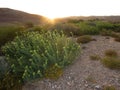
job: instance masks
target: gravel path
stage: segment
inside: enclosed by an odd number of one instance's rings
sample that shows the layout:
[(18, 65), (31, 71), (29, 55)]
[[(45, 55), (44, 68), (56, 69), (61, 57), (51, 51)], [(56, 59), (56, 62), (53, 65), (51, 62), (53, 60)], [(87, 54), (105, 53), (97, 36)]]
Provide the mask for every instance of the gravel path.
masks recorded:
[(46, 79), (41, 81), (37, 81), (33, 83), (27, 83), (27, 84), (23, 86), (23, 90), (102, 90), (102, 87), (105, 85), (113, 85), (118, 89), (116, 90), (120, 90), (120, 71), (115, 70), (111, 70), (105, 67), (101, 64), (99, 60), (97, 61), (90, 60), (89, 56), (92, 55), (96, 54), (100, 56), (100, 57), (104, 57), (104, 51), (108, 49), (112, 49), (116, 50), (119, 54), (120, 56), (120, 42), (115, 42), (113, 38), (110, 37), (109, 39), (103, 36), (94, 36), (92, 37), (96, 39), (96, 41), (90, 41), (92, 42), (85, 44), (83, 44), (80, 46), (85, 48), (81, 50), (83, 51), (82, 52), (79, 58), (71, 65), (67, 68), (65, 70), (63, 76), (59, 78), (59, 79), (55, 81), (51, 80), (46, 80)]

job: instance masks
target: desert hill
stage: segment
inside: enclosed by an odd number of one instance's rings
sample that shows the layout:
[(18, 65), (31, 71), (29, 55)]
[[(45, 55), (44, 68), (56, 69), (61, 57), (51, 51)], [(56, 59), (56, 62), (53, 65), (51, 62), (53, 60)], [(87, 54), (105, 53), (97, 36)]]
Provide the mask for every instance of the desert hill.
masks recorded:
[(44, 22), (45, 22), (45, 17), (39, 15), (31, 14), (24, 12), (12, 9), (6, 8), (0, 8), (0, 23), (20, 23), (31, 22), (36, 24), (40, 24)]

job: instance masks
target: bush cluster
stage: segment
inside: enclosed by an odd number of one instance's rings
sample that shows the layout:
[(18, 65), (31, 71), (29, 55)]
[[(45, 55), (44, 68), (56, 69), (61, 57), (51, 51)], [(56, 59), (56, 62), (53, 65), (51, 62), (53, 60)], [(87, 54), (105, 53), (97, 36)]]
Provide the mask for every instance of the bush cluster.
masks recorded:
[(83, 21), (85, 22), (82, 22), (75, 24), (81, 29), (78, 31), (79, 35), (95, 35), (99, 34), (100, 30), (96, 27), (96, 24), (88, 21)]
[(50, 29), (55, 30), (55, 29), (59, 31), (59, 32), (63, 31), (64, 34), (68, 36), (72, 36), (72, 34), (75, 35), (79, 35), (78, 31), (79, 33), (79, 28), (75, 25), (71, 23), (58, 23), (56, 24)]
[[(46, 77), (49, 76), (51, 77), (48, 72), (53, 72), (49, 70), (54, 69), (52, 66), (58, 67), (58, 70), (60, 70), (71, 63), (76, 57), (79, 53), (80, 51), (80, 47), (77, 43), (70, 39), (66, 37), (63, 33), (59, 33), (55, 31), (51, 32), (48, 31), (47, 33), (43, 33), (39, 34), (38, 32), (33, 32), (23, 33), (23, 35), (22, 36), (18, 36), (11, 42), (5, 45), (2, 49), (5, 54), (7, 61), (10, 66), (12, 72), (16, 75), (20, 75), (23, 81), (26, 81), (33, 80), (33, 79), (45, 77), (47, 71), (47, 75), (48, 74)], [(56, 74), (55, 76), (57, 77)], [(58, 73), (57, 75), (59, 75)]]

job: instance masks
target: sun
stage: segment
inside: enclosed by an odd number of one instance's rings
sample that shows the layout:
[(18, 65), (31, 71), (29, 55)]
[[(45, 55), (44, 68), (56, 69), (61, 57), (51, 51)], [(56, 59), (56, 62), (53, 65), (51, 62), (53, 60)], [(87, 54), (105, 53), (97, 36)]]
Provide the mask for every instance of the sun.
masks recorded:
[[(71, 8), (71, 3), (67, 1), (69, 0), (66, 1), (64, 1), (62, 0), (63, 1), (54, 0), (45, 0), (45, 2), (44, 0), (42, 4), (38, 6), (38, 10), (39, 10), (38, 14), (42, 14), (42, 15), (51, 19), (59, 18), (64, 17), (71, 15), (72, 12), (72, 14), (75, 13), (70, 11), (73, 9), (75, 8), (73, 6), (71, 10), (70, 6)], [(65, 3), (69, 3), (66, 7), (66, 4)], [(31, 10), (34, 11), (36, 10)]]
[(48, 17), (51, 21), (55, 21), (53, 20), (59, 17), (58, 16), (50, 15), (45, 16)]
[(55, 24), (55, 18), (49, 18), (49, 22), (52, 24)]
[[(61, 18), (67, 16), (69, 15), (65, 15), (64, 11), (60, 10), (63, 12), (60, 12), (56, 10), (56, 11), (52, 9), (53, 10), (49, 9), (48, 10), (48, 11), (42, 13), (42, 15), (52, 20), (56, 19), (57, 18)], [(63, 13), (64, 13), (64, 14), (63, 15)]]

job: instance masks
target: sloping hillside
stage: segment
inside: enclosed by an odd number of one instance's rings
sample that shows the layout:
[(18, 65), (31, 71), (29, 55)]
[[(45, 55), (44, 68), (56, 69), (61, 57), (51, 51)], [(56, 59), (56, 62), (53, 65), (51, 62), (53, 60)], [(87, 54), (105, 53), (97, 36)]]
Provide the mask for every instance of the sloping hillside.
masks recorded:
[(19, 23), (32, 22), (36, 24), (40, 24), (45, 22), (45, 17), (37, 15), (31, 14), (24, 12), (20, 11), (7, 8), (0, 8), (0, 23)]

